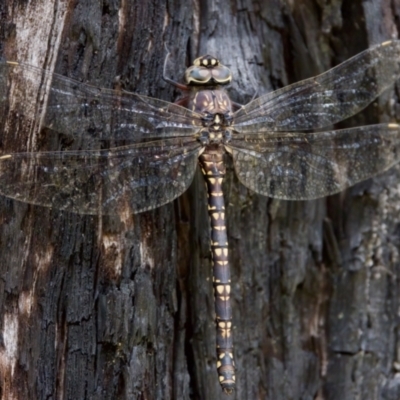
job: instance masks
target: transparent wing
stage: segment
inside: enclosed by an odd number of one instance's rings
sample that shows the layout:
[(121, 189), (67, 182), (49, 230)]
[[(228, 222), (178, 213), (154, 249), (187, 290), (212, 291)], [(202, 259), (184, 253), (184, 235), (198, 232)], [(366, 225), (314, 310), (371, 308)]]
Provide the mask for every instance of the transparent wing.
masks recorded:
[(308, 200), (326, 196), (339, 192), (348, 187), (388, 169), (400, 161), (400, 125), (394, 124), (381, 124), (327, 132), (311, 133), (286, 133), (270, 132), (270, 135), (238, 135), (226, 146), (228, 151), (232, 154), (235, 171), (240, 181), (246, 186), (258, 193), (271, 197), (289, 200)]
[[(29, 119), (39, 121), (42, 127), (47, 127), (56, 132), (65, 134), (74, 139), (79, 139), (80, 145), (86, 147), (90, 144), (91, 148), (96, 147), (96, 143), (106, 140), (111, 140), (115, 143), (122, 141), (126, 144), (143, 140), (193, 136), (202, 125), (200, 116), (192, 111), (178, 105), (157, 99), (126, 92), (97, 88), (35, 67), (9, 62), (0, 62), (0, 110), (8, 107), (10, 99), (14, 102), (10, 108), (17, 113)], [(1, 113), (0, 122), (2, 116), (6, 113)]]
[(117, 214), (124, 211), (136, 213), (157, 207), (171, 201), (185, 191), (193, 179), (201, 146), (197, 141), (186, 139), (170, 139), (104, 150), (86, 151), (70, 151), (3, 154), (0, 158), (0, 194), (26, 202), (84, 214)]
[(387, 88), (400, 78), (400, 41), (394, 40), (370, 48), (346, 61), (334, 68), (320, 75), (288, 86), (255, 99), (234, 114), (235, 128), (238, 132), (248, 134), (255, 134), (272, 131), (285, 131), (308, 130), (329, 126), (357, 113), (365, 107)]

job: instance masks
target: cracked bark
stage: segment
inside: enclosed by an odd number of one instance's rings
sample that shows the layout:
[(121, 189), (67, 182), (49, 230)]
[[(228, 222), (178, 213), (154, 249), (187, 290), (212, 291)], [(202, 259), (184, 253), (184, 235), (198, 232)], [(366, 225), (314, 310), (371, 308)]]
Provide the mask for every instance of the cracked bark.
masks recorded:
[[(188, 192), (177, 201), (150, 212), (125, 218), (80, 216), (0, 198), (0, 390), (2, 398), (127, 399), (223, 399), (215, 369), (215, 335), (206, 203), (203, 178), (198, 175)], [(239, 184), (229, 163), (225, 187), (230, 254), (233, 266), (234, 345), (237, 368), (237, 390), (232, 399), (378, 399), (397, 400), (400, 396), (398, 348), (399, 270), (399, 167), (395, 167), (386, 173), (330, 198), (307, 202), (283, 202), (256, 195)], [(235, 102), (246, 103), (257, 89), (260, 94), (324, 71), (368, 47), (398, 35), (400, 8), (399, 0), (351, 1), (285, 1), (199, 2), (182, 5), (177, 2), (42, 2), (11, 1), (0, 3), (0, 54), (7, 59), (28, 63), (104, 87), (118, 87), (171, 101), (175, 100), (178, 94), (161, 80), (165, 43), (174, 55), (168, 69), (172, 79), (180, 80), (187, 60), (207, 52), (215, 55), (232, 68), (235, 80), (230, 91)], [(340, 124), (340, 128), (400, 119), (396, 87), (359, 115)], [(16, 149), (34, 129), (22, 123), (16, 134)]]

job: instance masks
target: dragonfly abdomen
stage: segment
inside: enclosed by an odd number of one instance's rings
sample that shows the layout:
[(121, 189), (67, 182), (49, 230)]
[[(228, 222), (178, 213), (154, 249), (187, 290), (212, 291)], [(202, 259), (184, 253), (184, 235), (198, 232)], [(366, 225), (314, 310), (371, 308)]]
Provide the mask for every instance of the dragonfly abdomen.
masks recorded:
[(222, 189), (222, 183), (225, 173), (225, 167), (223, 159), (223, 155), (225, 151), (222, 145), (206, 146), (207, 147), (199, 159), (202, 170), (206, 183), (208, 198), (208, 208), (210, 220), (211, 232), (211, 245), (213, 264), (213, 280), (215, 304), (217, 339), (217, 367), (220, 383), (223, 389), (226, 393), (230, 393), (234, 390), (235, 384), (235, 371), (233, 355), (232, 326), (232, 314), (230, 297), (231, 289), (230, 266), (228, 258), (228, 242), (226, 229), (225, 212), (225, 204)]

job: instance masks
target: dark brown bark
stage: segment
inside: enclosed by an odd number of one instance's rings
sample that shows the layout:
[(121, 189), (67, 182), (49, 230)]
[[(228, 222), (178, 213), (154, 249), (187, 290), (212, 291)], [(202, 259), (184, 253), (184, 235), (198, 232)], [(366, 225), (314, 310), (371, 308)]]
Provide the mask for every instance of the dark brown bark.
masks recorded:
[[(188, 192), (175, 202), (152, 211), (125, 218), (81, 216), (0, 198), (0, 392), (3, 399), (225, 399), (217, 381), (215, 353), (215, 331), (207, 212), (203, 178), (198, 174)], [(235, 357), (237, 368), (237, 390), (231, 399), (305, 399), (332, 400), (375, 399), (396, 400), (400, 398), (398, 346), (399, 272), (399, 167), (395, 167), (386, 173), (330, 198), (307, 202), (285, 202), (258, 196), (240, 185), (229, 162), (225, 187), (232, 276)], [(12, 0), (0, 3), (0, 48), (3, 58), (32, 64), (103, 87), (116, 87), (172, 101), (178, 94), (161, 79), (166, 44), (172, 53), (169, 75), (179, 81), (187, 60), (207, 52), (218, 56), (233, 72), (232, 99), (243, 104), (251, 98), (256, 86), (260, 94), (324, 71), (370, 46), (399, 35), (400, 0), (341, 1), (285, 0), (226, 2), (103, 1), (27, 2)], [(339, 125), (343, 127), (400, 119), (397, 92), (393, 89), (362, 113)], [(14, 138), (16, 149), (36, 130), (22, 123)]]

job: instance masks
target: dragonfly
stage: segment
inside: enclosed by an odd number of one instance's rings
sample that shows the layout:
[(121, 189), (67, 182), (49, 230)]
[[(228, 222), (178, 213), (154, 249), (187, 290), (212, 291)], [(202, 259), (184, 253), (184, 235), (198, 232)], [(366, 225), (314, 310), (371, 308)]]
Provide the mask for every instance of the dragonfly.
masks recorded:
[[(215, 308), (217, 374), (223, 391), (229, 395), (234, 391), (236, 383), (232, 331), (231, 278), (222, 183), (226, 172), (225, 159), (230, 155), (238, 180), (248, 188), (262, 195), (285, 200), (309, 200), (331, 195), (388, 169), (400, 161), (400, 124), (387, 123), (337, 130), (311, 131), (329, 127), (363, 109), (400, 78), (400, 41), (392, 40), (371, 47), (321, 75), (307, 79), (261, 96), (242, 106), (232, 101), (224, 88), (232, 82), (232, 72), (216, 58), (208, 55), (197, 58), (185, 73), (185, 83), (175, 82), (164, 75), (164, 79), (182, 91), (184, 96), (175, 103), (119, 90), (102, 89), (31, 66), (7, 61), (0, 62), (0, 194), (16, 200), (75, 213), (100, 215), (124, 213), (140, 213), (169, 203), (182, 194), (192, 182), (196, 169), (200, 166), (207, 187)], [(22, 116), (41, 134), (15, 139)]]

